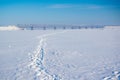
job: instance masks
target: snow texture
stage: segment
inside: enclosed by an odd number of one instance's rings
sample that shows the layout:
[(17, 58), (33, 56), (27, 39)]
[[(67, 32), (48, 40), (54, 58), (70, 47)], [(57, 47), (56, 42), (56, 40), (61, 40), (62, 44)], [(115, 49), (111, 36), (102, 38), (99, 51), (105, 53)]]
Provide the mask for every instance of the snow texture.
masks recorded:
[(23, 30), (17, 31), (1, 31), (0, 34), (0, 80), (120, 80), (120, 32), (120, 28), (116, 27), (118, 28), (92, 29), (72, 30), (50, 30), (40, 31), (36, 30), (32, 31)]

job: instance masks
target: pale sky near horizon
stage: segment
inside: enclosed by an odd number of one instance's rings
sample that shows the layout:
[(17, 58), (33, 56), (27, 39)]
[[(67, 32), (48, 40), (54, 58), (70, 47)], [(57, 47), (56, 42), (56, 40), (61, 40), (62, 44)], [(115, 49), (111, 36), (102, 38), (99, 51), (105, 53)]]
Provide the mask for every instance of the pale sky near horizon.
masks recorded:
[(97, 24), (104, 25), (120, 25), (120, 0), (0, 0), (0, 25), (13, 24), (78, 24), (93, 25)]

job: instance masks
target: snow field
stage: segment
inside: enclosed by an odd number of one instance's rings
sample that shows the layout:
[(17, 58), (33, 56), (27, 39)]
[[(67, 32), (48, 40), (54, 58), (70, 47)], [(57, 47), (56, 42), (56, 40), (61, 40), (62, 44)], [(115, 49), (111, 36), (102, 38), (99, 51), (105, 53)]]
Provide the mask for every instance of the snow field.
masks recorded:
[(120, 80), (120, 49), (119, 51), (120, 45), (120, 29), (104, 28), (106, 29), (93, 29), (95, 30), (90, 29), (84, 30), (86, 29), (78, 30), (64, 30), (66, 31), (59, 30), (53, 31), (55, 30), (37, 31), (4, 31), (0, 32), (0, 39), (1, 37), (0, 44), (0, 76), (1, 80)]

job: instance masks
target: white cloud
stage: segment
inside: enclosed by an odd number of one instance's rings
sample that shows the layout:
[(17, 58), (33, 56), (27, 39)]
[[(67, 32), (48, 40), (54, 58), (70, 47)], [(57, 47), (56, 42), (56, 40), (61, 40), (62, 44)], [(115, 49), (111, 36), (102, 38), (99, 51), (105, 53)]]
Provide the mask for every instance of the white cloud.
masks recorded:
[(53, 4), (55, 5), (50, 5), (49, 8), (70, 8), (75, 6), (68, 4)]
[(54, 5), (49, 5), (48, 8), (73, 8), (86, 9), (98, 9), (103, 8), (103, 6), (95, 5), (86, 5), (76, 4), (78, 5), (72, 4), (52, 4)]
[(87, 8), (90, 9), (99, 9), (103, 8), (103, 6), (95, 5), (88, 5)]

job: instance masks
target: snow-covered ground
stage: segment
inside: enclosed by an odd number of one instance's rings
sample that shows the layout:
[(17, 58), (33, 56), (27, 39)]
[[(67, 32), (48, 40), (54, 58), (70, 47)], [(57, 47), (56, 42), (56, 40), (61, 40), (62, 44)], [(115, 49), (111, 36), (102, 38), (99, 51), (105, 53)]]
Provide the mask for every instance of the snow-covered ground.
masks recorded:
[(120, 80), (120, 28), (107, 28), (103, 29), (90, 29), (70, 30), (43, 30), (45, 31), (39, 30), (35, 30), (31, 31), (27, 30), (11, 31), (0, 31), (0, 80)]
[(13, 25), (14, 26), (8, 25), (10, 26), (0, 26), (0, 31), (3, 31), (10, 30), (8, 31), (13, 30), (20, 30), (22, 29), (18, 27)]

